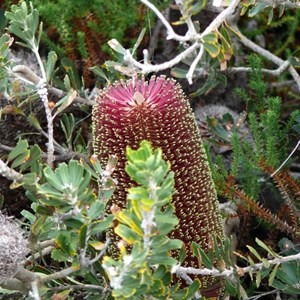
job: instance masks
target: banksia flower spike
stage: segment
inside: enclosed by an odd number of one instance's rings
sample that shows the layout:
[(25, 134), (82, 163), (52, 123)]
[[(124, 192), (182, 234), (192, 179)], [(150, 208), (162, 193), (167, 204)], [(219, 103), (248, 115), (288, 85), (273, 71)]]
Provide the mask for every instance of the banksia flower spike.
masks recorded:
[[(111, 203), (123, 208), (125, 207), (126, 195), (128, 189), (132, 184), (129, 177), (125, 172), (126, 158), (125, 154), (126, 146), (137, 148), (142, 140), (149, 140), (154, 148), (160, 147), (165, 157), (171, 164), (171, 168), (175, 173), (175, 186), (176, 192), (172, 200), (180, 224), (173, 233), (171, 237), (180, 239), (185, 243), (187, 254), (185, 266), (199, 267), (196, 258), (191, 256), (191, 241), (198, 243), (204, 250), (208, 248), (213, 234), (223, 238), (223, 232), (216, 194), (198, 128), (188, 101), (180, 87), (175, 81), (162, 77), (152, 77), (149, 82), (144, 79), (135, 79), (124, 82), (118, 82), (101, 91), (96, 105), (93, 112), (94, 130), (94, 148), (95, 152), (105, 164), (110, 154), (115, 154), (118, 158), (118, 165), (114, 174), (119, 182)], [(204, 282), (204, 286), (209, 284)]]
[(23, 235), (25, 234), (22, 229), (11, 219), (4, 215), (0, 212), (0, 268), (0, 283), (7, 280), (11, 278), (18, 272), (21, 267), (24, 260), (29, 250), (27, 246), (27, 242)]

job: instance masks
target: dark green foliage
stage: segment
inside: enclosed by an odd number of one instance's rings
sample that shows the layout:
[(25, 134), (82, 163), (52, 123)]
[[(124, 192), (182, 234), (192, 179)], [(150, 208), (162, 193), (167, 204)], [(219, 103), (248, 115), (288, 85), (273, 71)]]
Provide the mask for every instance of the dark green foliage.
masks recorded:
[[(225, 172), (219, 157), (216, 165), (211, 162), (213, 176), (219, 194), (234, 200), (240, 201), (239, 197), (243, 198), (244, 203), (247, 207), (261, 218), (276, 225), (275, 216), (273, 218), (260, 204), (254, 202), (258, 200), (263, 190), (268, 189), (268, 203), (272, 203), (273, 209), (280, 210), (281, 205), (287, 201), (286, 205), (292, 209), (291, 199), (298, 198), (288, 191), (293, 187), (288, 187), (294, 180), (283, 175), (272, 180), (270, 176), (281, 164), (289, 154), (293, 146), (289, 139), (291, 130), (296, 121), (299, 116), (299, 111), (294, 111), (284, 124), (282, 120), (281, 98), (268, 95), (267, 86), (262, 77), (261, 66), (262, 68), (261, 60), (256, 56), (250, 56), (249, 61), (252, 71), (249, 82), (250, 91), (239, 89), (235, 91), (246, 101), (248, 114), (247, 123), (249, 133), (247, 139), (240, 139), (237, 130), (233, 131), (231, 143), (232, 145), (232, 161), (229, 169)], [(297, 227), (292, 215), (284, 214), (285, 220)], [(290, 161), (285, 164), (284, 169), (288, 168)], [(295, 188), (292, 189), (297, 190), (297, 185), (294, 181)], [(286, 231), (291, 232), (287, 226)], [(279, 228), (283, 229), (284, 224)]]
[[(254, 153), (246, 153), (247, 159), (249, 159), (253, 155), (258, 159), (251, 162), (257, 166), (259, 162), (263, 160), (267, 162), (268, 165), (277, 168), (283, 160), (287, 157), (289, 150), (287, 140), (287, 136), (299, 112), (295, 110), (285, 125), (282, 124), (281, 119), (281, 99), (277, 97), (268, 96), (267, 91), (266, 84), (262, 78), (261, 69), (261, 60), (256, 56), (250, 56), (249, 62), (253, 70), (250, 77), (249, 86), (254, 96), (250, 96), (245, 90), (237, 89), (236, 92), (246, 101), (247, 105), (248, 116), (250, 131), (253, 138), (253, 144), (256, 147), (252, 147)], [(234, 138), (233, 140), (233, 145), (235, 148), (244, 147), (242, 142), (241, 146), (236, 145)], [(238, 157), (240, 155), (239, 151), (235, 151)], [(236, 168), (235, 163), (234, 165), (234, 171)]]
[[(132, 35), (128, 38), (128, 33), (136, 28), (148, 27), (152, 19), (153, 21), (153, 15), (148, 11), (139, 11), (142, 9), (138, 0), (130, 1), (116, 0), (118, 1), (92, 0), (80, 0), (70, 1), (58, 0), (54, 1), (48, 0), (42, 1), (32, 0), (33, 5), (38, 9), (45, 27), (47, 30), (47, 35), (43, 35), (43, 39), (50, 49), (67, 56), (71, 43), (74, 47), (79, 46), (78, 50), (83, 58), (86, 59), (89, 53), (87, 47), (85, 39), (85, 31), (92, 30), (101, 41), (103, 47), (108, 40), (114, 38), (130, 46)], [(53, 44), (53, 37), (59, 40)]]

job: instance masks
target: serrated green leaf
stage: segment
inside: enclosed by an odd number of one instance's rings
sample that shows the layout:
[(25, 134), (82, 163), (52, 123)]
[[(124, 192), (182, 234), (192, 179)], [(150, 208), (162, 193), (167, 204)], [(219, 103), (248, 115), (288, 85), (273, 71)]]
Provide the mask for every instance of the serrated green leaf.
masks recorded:
[(50, 80), (57, 61), (57, 55), (54, 51), (50, 51), (48, 54), (47, 58), (46, 67), (46, 76), (48, 82)]
[(126, 210), (125, 210), (118, 212), (115, 217), (118, 220), (122, 223), (125, 224), (130, 227), (130, 229), (134, 231), (138, 236), (143, 236), (143, 230), (142, 230), (140, 222), (134, 214), (129, 214), (131, 213)]
[(64, 83), (67, 91), (69, 91), (72, 89), (79, 91), (82, 87), (82, 84), (81, 79), (78, 73), (75, 63), (71, 60), (65, 57), (61, 59), (61, 63), (67, 74), (64, 79)]
[(36, 207), (36, 213), (40, 215), (49, 216), (53, 215), (54, 211), (55, 210), (51, 207), (49, 206), (45, 206), (39, 205)]
[(131, 245), (135, 242), (141, 238), (138, 234), (137, 234), (130, 228), (129, 227), (122, 224), (119, 224), (115, 229), (115, 233), (128, 243), (130, 245)]
[(164, 254), (157, 254), (155, 253), (149, 257), (149, 263), (154, 265), (156, 264), (160, 264), (168, 266), (174, 266), (177, 262), (177, 260), (172, 257), (168, 256), (167, 254), (163, 255)]
[(68, 255), (60, 249), (53, 249), (51, 253), (51, 258), (56, 261), (61, 262), (65, 262), (69, 260), (70, 259), (69, 255)]
[(158, 227), (158, 228), (160, 235), (166, 235), (170, 233), (172, 231), (173, 231), (176, 225), (175, 225), (168, 223), (162, 223), (164, 224), (160, 224)]
[[(55, 174), (53, 171), (51, 174), (50, 169), (51, 168), (47, 168), (47, 174), (45, 171), (45, 176), (46, 176), (48, 181), (52, 180), (51, 181), (51, 184), (53, 184), (55, 188), (56, 188), (61, 191), (63, 191), (68, 183), (70, 183), (69, 169), (67, 164), (65, 163), (61, 163), (55, 171)], [(49, 172), (52, 176), (48, 176)]]
[(285, 280), (289, 280), (286, 282), (288, 282), (292, 285), (293, 284), (295, 284), (299, 282), (299, 277), (298, 279), (300, 267), (299, 266), (297, 263), (298, 262), (288, 262), (286, 263), (282, 263), (282, 271), (286, 274), (285, 279)]
[(41, 150), (38, 145), (34, 145), (30, 147), (30, 151), (29, 158), (27, 161), (28, 162), (23, 163), (21, 167), (20, 168), (21, 172), (26, 171), (24, 170), (30, 169), (31, 172), (36, 174), (36, 176), (41, 177), (42, 170), (41, 159)]
[(38, 129), (41, 129), (41, 127), (39, 122), (36, 116), (33, 112), (31, 112), (28, 117), (28, 119), (31, 125)]
[(192, 299), (196, 292), (200, 289), (201, 285), (201, 283), (199, 279), (195, 279), (192, 284), (187, 287), (187, 295), (185, 299), (188, 300), (188, 299)]
[(184, 298), (186, 297), (188, 292), (186, 288), (182, 289), (180, 289), (171, 294), (171, 299), (178, 300), (186, 299)]
[(272, 7), (269, 12), (268, 19), (268, 20), (267, 24), (270, 25), (273, 19), (274, 14), (274, 10)]
[(178, 259), (180, 264), (181, 264), (185, 261), (186, 255), (186, 249), (184, 244), (182, 244), (182, 246), (180, 250)]
[(75, 229), (79, 230), (83, 225), (83, 221), (80, 220), (75, 218), (65, 218), (63, 221), (64, 224), (73, 229)]
[(139, 46), (143, 39), (146, 31), (146, 28), (143, 28), (140, 33), (133, 47), (132, 54), (133, 55)]
[(74, 187), (78, 189), (79, 192), (79, 187), (83, 189), (84, 190), (87, 185), (87, 184), (89, 181), (89, 175), (88, 173), (86, 177), (88, 180), (83, 184), (84, 181), (83, 172), (84, 171), (82, 167), (78, 162), (79, 161), (71, 160), (69, 163), (69, 181), (71, 181)]
[(256, 287), (258, 288), (260, 286), (261, 280), (261, 271), (259, 270), (256, 274)]
[(70, 233), (72, 232), (65, 231), (61, 231), (55, 240), (56, 244), (65, 252), (69, 255), (73, 257), (76, 253), (75, 242), (75, 237)]
[(21, 213), (22, 216), (26, 218), (26, 219), (30, 221), (31, 225), (32, 224), (35, 222), (36, 218), (36, 216), (30, 212), (26, 210), (22, 210)]
[(269, 4), (262, 2), (258, 2), (256, 5), (249, 10), (248, 15), (249, 17), (253, 17), (268, 7), (269, 7)]
[(72, 88), (70, 79), (69, 75), (65, 75), (64, 79), (63, 82), (64, 80), (64, 85), (67, 91), (70, 91)]
[(238, 290), (237, 286), (234, 285), (233, 282), (229, 281), (231, 280), (226, 279), (225, 284), (225, 291), (229, 294), (233, 296), (237, 295)]
[(247, 246), (247, 247), (252, 254), (257, 258), (260, 260), (258, 261), (262, 261), (262, 258), (261, 257), (256, 250), (257, 249), (255, 249), (252, 247), (248, 245)]
[(199, 13), (200, 13), (200, 11), (206, 7), (207, 1), (208, 0), (199, 0), (194, 3), (189, 7), (188, 8), (186, 13), (190, 16), (195, 15)]
[(98, 66), (92, 66), (94, 67), (89, 67), (89, 71), (90, 70), (98, 76), (104, 79), (108, 82), (109, 82), (109, 80), (105, 72)]
[(87, 239), (88, 228), (87, 224), (85, 224), (80, 228), (79, 233), (79, 247), (83, 249), (86, 247)]
[(99, 201), (94, 201), (90, 207), (89, 206), (88, 213), (88, 217), (92, 219), (95, 219), (100, 217), (103, 213), (105, 208), (105, 204), (103, 202)]
[(36, 218), (33, 225), (32, 225), (30, 229), (35, 236), (38, 236), (41, 230), (41, 228), (45, 222), (47, 218), (47, 216), (40, 216)]
[(171, 250), (180, 249), (182, 246), (182, 241), (181, 241), (177, 239), (169, 239), (168, 237), (164, 237), (157, 235), (155, 235), (151, 237), (151, 244), (154, 249), (155, 249), (156, 253), (162, 254), (165, 255), (166, 253), (170, 253)]
[(126, 53), (126, 49), (115, 39), (112, 39), (107, 42), (110, 47), (115, 51), (123, 55), (127, 54)]
[(163, 265), (158, 265), (160, 266), (156, 269), (155, 270), (153, 274), (153, 278), (156, 279), (161, 279), (165, 276), (167, 272), (167, 268)]
[(213, 262), (211, 260), (201, 247), (197, 244), (193, 242), (192, 242), (193, 254), (197, 256), (201, 255), (201, 260), (205, 267), (209, 268), (207, 269), (212, 269), (213, 267)]
[(286, 9), (285, 3), (283, 3), (279, 5), (279, 17), (280, 19), (285, 11), (285, 7)]
[(113, 215), (108, 215), (104, 220), (100, 220), (92, 223), (93, 227), (92, 226), (91, 233), (92, 235), (99, 234), (106, 230), (110, 227), (112, 226), (112, 222), (114, 217)]
[(204, 38), (202, 38), (205, 44), (217, 44), (218, 42), (218, 34), (216, 32), (212, 32), (206, 35), (202, 37)]
[(120, 297), (122, 299), (133, 299), (132, 296), (136, 293), (136, 289), (135, 288), (131, 288), (126, 286), (127, 287), (122, 286), (122, 289), (117, 289), (113, 290), (112, 295), (117, 298)]
[(22, 180), (25, 185), (35, 185), (37, 182), (37, 177), (35, 173), (30, 173), (23, 175), (23, 176)]
[(209, 53), (212, 58), (216, 58), (219, 54), (220, 53), (220, 49), (219, 45), (213, 44), (204, 43), (204, 47), (207, 52)]
[(183, 79), (181, 78), (186, 78), (186, 76), (188, 72), (188, 70), (183, 69), (175, 67), (171, 69), (171, 75), (176, 78)]
[(30, 156), (30, 151), (27, 149), (17, 157), (14, 160), (11, 166), (13, 168), (15, 168), (19, 166), (28, 161), (28, 160)]
[(59, 102), (54, 106), (57, 107), (57, 104), (60, 103), (60, 105), (56, 111), (53, 116), (53, 119), (58, 115), (62, 113), (67, 107), (71, 105), (77, 96), (77, 91), (71, 88), (68, 93), (64, 98), (63, 96), (63, 102)]
[(279, 266), (279, 264), (277, 264), (273, 269), (268, 279), (268, 285), (271, 286), (272, 286), (274, 280)]
[(23, 153), (27, 151), (28, 145), (28, 144), (27, 140), (19, 140), (16, 146), (9, 154), (8, 156), (8, 160), (11, 161), (15, 159), (17, 157)]
[(260, 240), (257, 237), (255, 240), (258, 245), (262, 248), (267, 251), (267, 253), (274, 257), (280, 258), (280, 256), (273, 251), (273, 250)]

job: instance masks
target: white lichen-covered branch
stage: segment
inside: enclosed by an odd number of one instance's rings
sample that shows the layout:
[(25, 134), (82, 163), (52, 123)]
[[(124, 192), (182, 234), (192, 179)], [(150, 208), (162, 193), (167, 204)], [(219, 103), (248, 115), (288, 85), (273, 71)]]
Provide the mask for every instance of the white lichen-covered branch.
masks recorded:
[(299, 90), (300, 90), (300, 77), (298, 73), (295, 68), (291, 65), (289, 61), (285, 61), (282, 59), (278, 57), (269, 51), (258, 45), (249, 39), (241, 33), (237, 26), (234, 26), (234, 28), (238, 34), (239, 35), (239, 39), (242, 44), (248, 48), (262, 56), (273, 63), (279, 66), (277, 70), (271, 71), (269, 73), (275, 76), (277, 76), (281, 75), (283, 71), (287, 69), (289, 73), (290, 73), (297, 85)]
[[(188, 42), (192, 45), (186, 46), (185, 50), (172, 59), (164, 63), (155, 65), (151, 65), (148, 60), (144, 59), (144, 63), (141, 63), (134, 58), (129, 49), (124, 56), (124, 62), (128, 64), (132, 68), (137, 69), (144, 74), (147, 74), (152, 72), (156, 72), (170, 68), (179, 63), (184, 59), (192, 54), (198, 52), (194, 62), (191, 66), (190, 70), (187, 75), (187, 78), (190, 84), (192, 83), (193, 74), (197, 64), (201, 59), (204, 52), (203, 49), (203, 37), (208, 34), (218, 29), (228, 17), (232, 15), (239, 4), (241, 0), (233, 0), (227, 8), (220, 13), (202, 33), (197, 33), (190, 18), (187, 18), (188, 32), (183, 36), (176, 34), (169, 22), (168, 22), (164, 16), (152, 3), (147, 0), (142, 0), (140, 1), (150, 8), (157, 16), (161, 21), (166, 28), (167, 32), (167, 39), (175, 40), (185, 44)], [(176, 2), (180, 5), (179, 1)], [(148, 56), (144, 54), (146, 57)]]
[[(143, 62), (136, 60), (130, 50), (126, 50), (124, 57), (124, 62), (132, 69), (143, 74), (148, 74), (153, 72), (157, 72), (171, 68), (178, 64), (188, 57), (195, 57), (188, 70), (186, 77), (189, 83), (193, 84), (193, 78), (197, 77), (200, 63), (204, 52), (203, 37), (213, 32), (217, 31), (222, 24), (227, 21), (234, 29), (239, 36), (238, 40), (246, 47), (264, 57), (278, 66), (276, 70), (263, 69), (262, 71), (267, 74), (278, 77), (285, 71), (289, 72), (297, 85), (300, 92), (300, 77), (298, 73), (288, 60), (283, 60), (267, 50), (245, 37), (239, 30), (236, 24), (231, 24), (233, 17), (237, 12), (240, 4), (240, 0), (232, 0), (229, 4), (206, 28), (202, 33), (198, 33), (190, 17), (184, 18), (187, 25), (187, 31), (185, 35), (180, 35), (176, 33), (164, 14), (160, 12), (154, 4), (147, 0), (139, 0), (155, 13), (157, 17), (165, 28), (167, 33), (166, 40), (175, 40), (184, 46), (184, 50), (168, 61), (158, 64), (150, 64), (147, 48), (143, 50), (144, 58)], [(273, 7), (284, 5), (286, 9), (296, 9), (300, 7), (299, 3), (286, 1), (275, 1), (263, 0), (261, 1)], [(228, 72), (249, 72), (249, 69), (241, 66), (235, 66), (227, 69)], [(180, 9), (182, 5), (182, 0), (176, 0), (176, 4)], [(206, 74), (205, 71), (200, 74)], [(217, 5), (215, 1), (213, 5)]]
[[(244, 267), (240, 267), (236, 266), (234, 267), (226, 268), (222, 270), (215, 268), (210, 269), (206, 268), (199, 269), (190, 267), (182, 267), (178, 265), (173, 267), (172, 272), (177, 274), (180, 276), (184, 276), (188, 274), (198, 275), (222, 277), (231, 277), (236, 273), (242, 276), (247, 273), (252, 272), (256, 272), (262, 269), (266, 266), (266, 262), (262, 263), (258, 263)], [(283, 263), (294, 261), (300, 261), (300, 253), (296, 254), (287, 256), (282, 256), (271, 259), (266, 261), (270, 266), (275, 265), (279, 265)]]
[(19, 173), (12, 169), (0, 159), (0, 173), (2, 176), (15, 182), (19, 182), (22, 181), (23, 175), (20, 173)]

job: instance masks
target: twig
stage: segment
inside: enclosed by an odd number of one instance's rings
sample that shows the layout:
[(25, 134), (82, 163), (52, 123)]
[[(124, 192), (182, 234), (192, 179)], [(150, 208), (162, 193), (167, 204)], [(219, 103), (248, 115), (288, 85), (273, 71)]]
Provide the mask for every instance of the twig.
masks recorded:
[(105, 253), (109, 245), (110, 241), (110, 239), (108, 238), (103, 249), (100, 252), (94, 259), (90, 260), (89, 264), (91, 265), (92, 264), (98, 261)]
[(68, 289), (79, 290), (84, 289), (88, 289), (99, 290), (103, 292), (111, 291), (111, 289), (107, 287), (108, 288), (104, 287), (90, 284), (79, 284), (77, 285), (67, 285), (55, 287), (50, 288), (50, 290), (55, 291), (62, 291)]
[(172, 67), (180, 62), (185, 58), (189, 56), (192, 53), (198, 48), (200, 44), (196, 41), (195, 43), (179, 54), (174, 58), (169, 61), (165, 62), (161, 64), (153, 65), (141, 63), (134, 59), (129, 50), (126, 51), (126, 55), (124, 57), (124, 61), (127, 62), (130, 66), (134, 66), (140, 69), (143, 74), (146, 74), (160, 71), (165, 70)]
[(31, 292), (30, 290), (29, 294), (34, 300), (41, 300), (39, 293), (38, 283), (37, 281), (33, 281), (31, 285)]
[(300, 145), (300, 139), (297, 144), (289, 155), (279, 167), (272, 173), (270, 177), (274, 177), (272, 176), (277, 175), (275, 174), (281, 170), (281, 169), (287, 162), (299, 147)]
[(240, 31), (236, 25), (232, 25), (232, 26), (237, 33), (242, 44), (257, 53), (261, 55), (270, 61), (279, 66), (278, 73), (283, 72), (286, 68), (288, 65), (288, 70), (294, 79), (298, 87), (298, 88), (300, 92), (300, 77), (294, 67), (290, 65), (288, 61), (285, 61), (278, 57), (272, 53), (256, 44), (250, 40), (240, 32)]
[[(24, 65), (16, 65), (18, 66), (14, 66), (10, 73), (26, 83), (31, 84), (37, 85), (42, 79), (34, 73), (31, 69)], [(67, 95), (67, 92), (65, 92), (57, 88), (52, 86), (49, 84), (46, 85), (49, 93), (59, 98), (62, 98)], [(74, 100), (74, 102), (76, 102), (87, 105), (92, 106), (96, 103), (95, 102), (91, 100), (76, 96)]]
[(49, 246), (36, 253), (32, 256), (28, 258), (28, 260), (26, 262), (32, 261), (32, 259), (36, 260), (45, 256), (49, 254), (55, 247), (53, 246)]
[(268, 295), (273, 294), (278, 292), (278, 290), (273, 290), (271, 291), (265, 292), (258, 295), (254, 296), (244, 299), (245, 300), (256, 300)]
[(234, 14), (235, 11), (240, 2), (240, 0), (234, 0), (230, 2), (229, 6), (216, 17), (212, 22), (204, 31), (200, 36), (202, 38), (206, 35), (214, 31), (221, 26), (224, 21), (226, 21), (227, 18)]
[(0, 159), (0, 174), (8, 179), (13, 181), (16, 182), (21, 182), (23, 178), (23, 176), (22, 174), (17, 172), (11, 168), (9, 167)]
[(201, 44), (199, 52), (197, 56), (191, 65), (187, 74), (186, 75), (187, 81), (188, 79), (189, 84), (192, 84), (193, 82), (192, 80), (194, 72), (195, 72), (196, 67), (198, 63), (201, 59), (203, 55), (204, 51), (204, 46), (202, 45)]
[[(263, 73), (271, 75), (275, 77), (279, 77), (289, 66), (289, 61), (285, 61), (282, 65), (280, 65), (277, 69), (273, 70), (262, 68), (261, 71)], [(253, 70), (252, 68), (248, 67), (231, 67), (233, 68), (228, 68), (228, 72), (236, 73), (245, 72), (252, 72)]]
[[(215, 268), (209, 269), (208, 268), (198, 269), (190, 267), (182, 267), (178, 265), (173, 267), (172, 272), (172, 273), (185, 274), (201, 275), (208, 276), (225, 277), (229, 277), (233, 276), (236, 271), (240, 274), (244, 274), (255, 271), (258, 271), (264, 268), (265, 263), (256, 263), (256, 264), (245, 267), (231, 267), (228, 269), (222, 270), (222, 271)], [(300, 253), (296, 253), (298, 254), (293, 255), (276, 258), (267, 261), (271, 265), (278, 265), (287, 262), (298, 260), (300, 260)]]
[[(183, 279), (184, 279), (187, 284), (190, 285), (194, 282), (193, 281), (187, 273), (176, 272), (177, 275)], [(195, 295), (196, 300), (197, 299), (200, 299), (201, 298), (201, 294), (199, 290)]]
[(39, 52), (39, 45), (36, 39), (34, 38), (28, 40), (28, 42), (31, 47), (30, 47), (37, 60), (42, 76), (41, 80), (37, 83), (35, 84), (37, 89), (37, 91), (44, 106), (47, 122), (48, 132), (47, 155), (47, 162), (50, 167), (54, 166), (53, 165), (54, 157), (54, 147), (53, 140), (54, 142), (53, 136), (54, 132), (53, 131), (53, 122), (52, 111), (50, 107), (49, 108), (48, 94), (48, 90), (46, 85), (47, 81), (47, 77), (45, 68), (40, 55)]
[(37, 86), (37, 91), (40, 97), (42, 102), (44, 105), (45, 112), (47, 120), (48, 133), (47, 152), (47, 162), (50, 167), (52, 167), (55, 159), (54, 154), (54, 141), (53, 122), (52, 111), (49, 105), (48, 96), (48, 91), (46, 87), (46, 81), (42, 80)]
[(69, 267), (60, 271), (53, 273), (41, 278), (40, 281), (42, 284), (50, 281), (59, 279), (64, 278), (70, 275), (75, 272), (80, 270), (80, 267), (78, 266), (72, 266), (70, 267)]
[(131, 54), (130, 50), (126, 50), (126, 54), (124, 56), (124, 61), (128, 63), (129, 66), (133, 66), (141, 70), (142, 74), (147, 74), (152, 72), (156, 72), (170, 68), (177, 64), (190, 55), (196, 50), (200, 47), (200, 50), (194, 64), (193, 64), (188, 75), (189, 77), (189, 82), (191, 83), (193, 75), (192, 72), (194, 70), (197, 63), (201, 58), (202, 54), (201, 47), (203, 47), (202, 38), (206, 35), (217, 29), (231, 14), (233, 14), (236, 8), (240, 2), (240, 0), (233, 0), (227, 8), (219, 14), (205, 30), (202, 34), (197, 34), (193, 24), (188, 19), (188, 30), (185, 36), (182, 36), (175, 33), (172, 27), (159, 10), (152, 3), (147, 0), (139, 0), (146, 5), (154, 12), (164, 25), (167, 30), (167, 39), (172, 39), (181, 42), (188, 42), (192, 43), (188, 48), (169, 61), (161, 64), (155, 65), (150, 65), (147, 60), (142, 63), (138, 62)]
[(182, 42), (190, 41), (191, 39), (192, 38), (188, 35), (190, 34), (188, 32), (187, 35), (183, 36), (176, 34), (172, 27), (161, 12), (156, 8), (156, 6), (147, 0), (139, 0), (151, 9), (161, 21), (166, 28), (167, 30), (167, 39), (169, 40), (171, 39), (176, 40)]
[(5, 150), (3, 151), (8, 151), (9, 152), (13, 150), (13, 147), (8, 146), (6, 145), (0, 144), (0, 149)]
[[(53, 273), (41, 278), (40, 281), (41, 283), (45, 283), (54, 280), (64, 278), (81, 269), (81, 266), (72, 266), (70, 267), (57, 272)], [(91, 265), (99, 260), (105, 253), (110, 241), (108, 239), (105, 244), (105, 246), (97, 256), (91, 260), (89, 260), (87, 264), (84, 267)]]
[(186, 12), (182, 10), (182, 8), (184, 4), (182, 0), (175, 0), (176, 4), (178, 5), (182, 15), (185, 19), (186, 25), (187, 23), (188, 31), (187, 35), (191, 37), (192, 38), (196, 36), (197, 36), (197, 32), (195, 28), (194, 24), (190, 15), (186, 14)]

